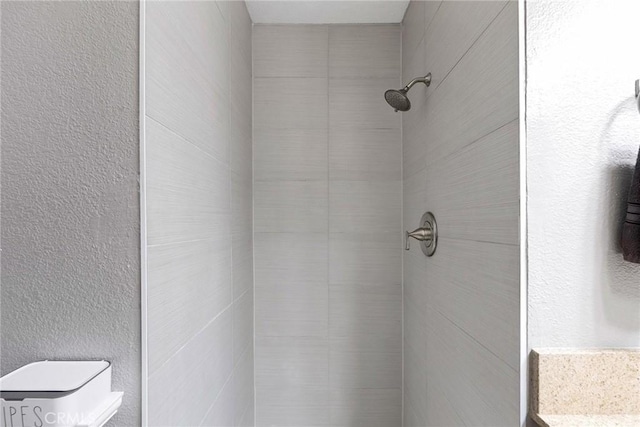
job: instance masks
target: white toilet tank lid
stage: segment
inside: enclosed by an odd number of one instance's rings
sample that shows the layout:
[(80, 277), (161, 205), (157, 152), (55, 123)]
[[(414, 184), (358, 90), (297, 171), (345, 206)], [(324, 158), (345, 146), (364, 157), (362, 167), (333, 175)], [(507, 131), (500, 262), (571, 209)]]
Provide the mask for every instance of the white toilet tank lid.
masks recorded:
[(24, 366), (0, 378), (0, 392), (34, 391), (38, 392), (71, 392), (78, 389), (110, 367), (110, 362), (103, 360), (98, 361), (45, 361), (35, 362)]

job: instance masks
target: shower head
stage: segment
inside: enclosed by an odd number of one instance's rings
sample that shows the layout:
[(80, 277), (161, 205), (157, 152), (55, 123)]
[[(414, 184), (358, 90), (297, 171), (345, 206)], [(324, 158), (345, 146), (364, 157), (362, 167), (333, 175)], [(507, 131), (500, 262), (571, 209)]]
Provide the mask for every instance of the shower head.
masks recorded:
[(424, 83), (428, 87), (431, 82), (431, 72), (426, 75), (427, 76), (415, 78), (403, 88), (398, 90), (390, 89), (385, 92), (385, 100), (396, 112), (399, 111), (405, 112), (411, 108), (411, 103), (406, 93), (417, 83)]
[(397, 111), (407, 111), (411, 108), (411, 104), (409, 99), (407, 95), (407, 91), (403, 89), (398, 90), (390, 89), (385, 92), (385, 99), (389, 105)]

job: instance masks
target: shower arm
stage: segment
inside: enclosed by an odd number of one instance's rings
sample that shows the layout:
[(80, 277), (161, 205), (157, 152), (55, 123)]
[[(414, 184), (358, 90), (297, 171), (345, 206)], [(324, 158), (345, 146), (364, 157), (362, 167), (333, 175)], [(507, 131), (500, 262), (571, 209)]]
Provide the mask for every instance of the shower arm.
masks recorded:
[(415, 78), (408, 83), (402, 90), (407, 93), (415, 84), (420, 83), (424, 83), (427, 87), (430, 85), (431, 81), (431, 73), (428, 73), (427, 75), (423, 77), (419, 77)]

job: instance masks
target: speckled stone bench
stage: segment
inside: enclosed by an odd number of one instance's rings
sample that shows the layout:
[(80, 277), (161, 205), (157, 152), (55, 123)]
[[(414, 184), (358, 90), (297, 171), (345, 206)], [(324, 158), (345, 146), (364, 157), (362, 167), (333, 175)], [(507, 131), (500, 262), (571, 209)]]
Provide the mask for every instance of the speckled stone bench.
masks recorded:
[(530, 416), (542, 427), (594, 426), (640, 426), (640, 349), (535, 349), (530, 354)]

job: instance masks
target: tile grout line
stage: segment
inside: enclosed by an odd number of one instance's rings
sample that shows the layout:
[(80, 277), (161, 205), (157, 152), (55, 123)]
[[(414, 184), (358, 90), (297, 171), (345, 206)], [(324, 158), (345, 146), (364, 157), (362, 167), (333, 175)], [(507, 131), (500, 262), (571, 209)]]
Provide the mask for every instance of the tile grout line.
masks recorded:
[(251, 21), (251, 35), (250, 39), (251, 43), (251, 95), (252, 99), (251, 104), (251, 194), (252, 232), (251, 230), (252, 267), (252, 288), (253, 298), (252, 309), (253, 323), (252, 325), (253, 351), (253, 423), (254, 427), (258, 425), (257, 402), (256, 362), (258, 351), (256, 344), (256, 295), (255, 291), (256, 287), (256, 270), (255, 266), (256, 262), (255, 237), (256, 233), (255, 228), (255, 156), (254, 148), (255, 132), (255, 66), (253, 43), (254, 39), (254, 25)]
[(217, 320), (228, 311), (229, 311), (233, 304), (232, 302), (226, 306), (217, 314), (206, 323), (203, 327), (198, 330), (183, 344), (175, 351), (159, 366), (152, 372), (150, 373), (149, 378), (153, 377), (155, 373), (156, 373), (165, 366), (190, 344), (209, 327)]
[(143, 427), (148, 427), (149, 411), (149, 383), (148, 318), (148, 251), (149, 247), (148, 242), (147, 182), (147, 149), (146, 131), (147, 125), (146, 116), (146, 14), (147, 0), (140, 0), (139, 5), (139, 108), (139, 149), (140, 227), (140, 292), (141, 302), (140, 307), (141, 339), (141, 423)]
[[(405, 356), (404, 352), (405, 332), (404, 288), (404, 259), (405, 255), (403, 249), (402, 232), (405, 228), (404, 219), (404, 144), (404, 116), (401, 115), (400, 120), (400, 199), (400, 222), (401, 226), (400, 231), (401, 236), (400, 241), (400, 247), (401, 253), (400, 262), (401, 268), (400, 272), (401, 286), (401, 377), (401, 426), (403, 427), (405, 423), (404, 415), (405, 411), (405, 397), (404, 393), (405, 387)], [(404, 53), (403, 49), (404, 33), (404, 19), (400, 24), (400, 85), (402, 85), (403, 67), (404, 62), (403, 57)]]
[[(447, 154), (438, 160), (440, 161), (448, 159), (452, 156), (460, 153), (471, 146), (508, 126), (518, 122), (519, 119), (517, 118), (510, 119), (478, 137), (469, 142), (455, 150)], [(408, 179), (413, 177), (425, 169), (420, 169), (413, 172), (405, 177), (403, 175), (403, 179)], [(425, 167), (433, 165), (433, 161), (429, 162), (425, 161)]]
[[(233, 264), (234, 256), (234, 221), (233, 208), (236, 198), (234, 194), (232, 165), (233, 159), (233, 141), (234, 131), (232, 127), (231, 86), (232, 50), (230, 43), (232, 35), (232, 28), (231, 20), (220, 11), (227, 26), (227, 45), (229, 48), (227, 54), (227, 106), (229, 113), (227, 117), (228, 136), (228, 167), (229, 205), (229, 210), (230, 214), (229, 223), (231, 230), (228, 237), (230, 250), (230, 264), (231, 296), (232, 301), (231, 308), (231, 348), (232, 360), (229, 378), (233, 383), (235, 396), (235, 381), (236, 365), (235, 342), (235, 328), (236, 300), (234, 296), (235, 290), (235, 281)], [(210, 410), (214, 407), (224, 388), (223, 386), (211, 405)], [(234, 396), (232, 407), (235, 425), (236, 404)], [(220, 10), (218, 2), (216, 2), (216, 6)], [(207, 412), (201, 423), (206, 419)], [(229, 14), (233, 13), (229, 8)]]
[(330, 240), (331, 232), (331, 169), (330, 165), (331, 153), (331, 113), (330, 109), (331, 101), (331, 92), (330, 87), (331, 83), (330, 76), (331, 36), (331, 27), (327, 25), (327, 55), (326, 74), (327, 84), (326, 88), (327, 92), (327, 122), (326, 126), (327, 130), (327, 227), (327, 321), (327, 337), (326, 346), (327, 368), (327, 401), (329, 404), (328, 412), (330, 425), (333, 414), (332, 406), (330, 402), (331, 398), (331, 298), (330, 281), (331, 267), (331, 259), (330, 255), (331, 249), (331, 244)]
[(431, 306), (434, 311), (436, 312), (444, 319), (465, 335), (474, 342), (498, 360), (503, 363), (510, 369), (514, 372), (518, 373), (518, 368), (512, 366), (500, 356), (496, 354), (493, 350), (489, 349), (485, 344), (480, 341), (476, 337), (466, 330), (461, 326), (454, 320), (448, 316), (441, 310), (436, 306)]
[[(147, 114), (146, 118), (151, 120), (182, 140), (208, 157), (223, 165), (230, 165), (230, 156), (225, 163), (225, 161), (219, 158), (214, 154), (206, 151), (199, 146), (188, 138), (180, 133), (174, 130), (170, 127), (164, 123), (157, 119), (151, 115)], [(227, 155), (228, 157), (231, 151), (227, 148)], [(226, 137), (229, 138), (229, 132)], [(230, 131), (230, 129), (227, 130)]]
[[(453, 66), (447, 71), (445, 75), (434, 89), (427, 94), (426, 99), (429, 99), (440, 87), (461, 62), (474, 47), (503, 12), (508, 5), (510, 1), (506, 1), (505, 5), (496, 15), (482, 31), (474, 41), (470, 44), (468, 48), (460, 57)], [(440, 8), (439, 5), (438, 12)], [(425, 35), (426, 37), (426, 30)]]

